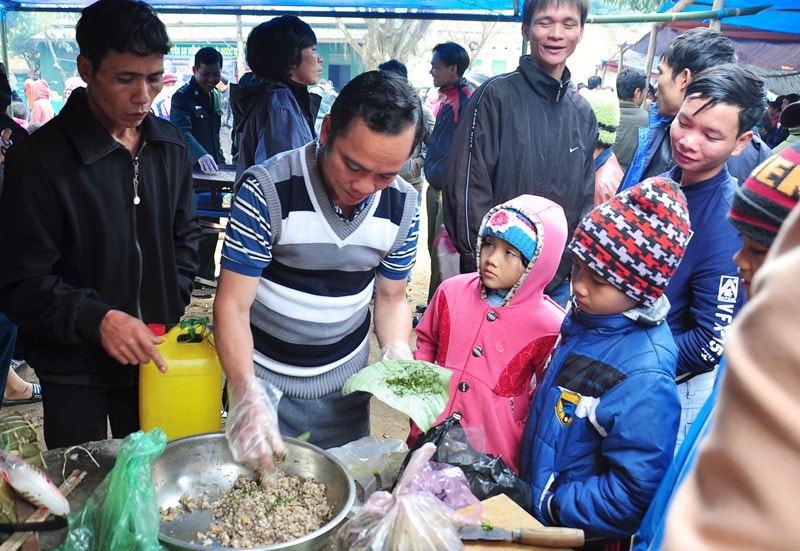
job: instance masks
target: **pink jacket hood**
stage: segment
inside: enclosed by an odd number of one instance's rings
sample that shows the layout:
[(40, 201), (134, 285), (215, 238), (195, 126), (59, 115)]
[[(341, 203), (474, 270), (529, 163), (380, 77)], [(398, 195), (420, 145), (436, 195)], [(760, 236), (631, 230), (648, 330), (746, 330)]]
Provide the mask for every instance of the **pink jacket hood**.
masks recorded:
[[(477, 248), (477, 263), (480, 270), (481, 248), (485, 226), (493, 214), (503, 208), (513, 208), (527, 217), (533, 224), (537, 233), (537, 245), (535, 254), (515, 286), (510, 290), (502, 305), (507, 305), (517, 294), (524, 300), (536, 295), (542, 295), (546, 286), (554, 277), (566, 245), (568, 229), (566, 218), (562, 207), (552, 201), (542, 197), (526, 194), (517, 197), (492, 208), (484, 217), (478, 233)], [(486, 299), (486, 287), (482, 291), (482, 297)]]
[(47, 81), (43, 79), (39, 79), (32, 82), (31, 85), (34, 100), (43, 99), (50, 99), (50, 87)]

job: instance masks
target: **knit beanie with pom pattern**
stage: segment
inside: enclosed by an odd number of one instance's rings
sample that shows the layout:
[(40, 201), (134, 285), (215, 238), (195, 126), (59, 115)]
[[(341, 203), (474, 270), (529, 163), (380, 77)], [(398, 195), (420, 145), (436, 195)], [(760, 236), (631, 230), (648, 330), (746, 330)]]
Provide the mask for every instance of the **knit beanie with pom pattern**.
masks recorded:
[(581, 219), (571, 241), (567, 247), (575, 257), (586, 263), (591, 270), (638, 303), (650, 307), (660, 298), (683, 257), (691, 235), (687, 203), (679, 185), (670, 179), (662, 177), (654, 177), (628, 189), (596, 207)]

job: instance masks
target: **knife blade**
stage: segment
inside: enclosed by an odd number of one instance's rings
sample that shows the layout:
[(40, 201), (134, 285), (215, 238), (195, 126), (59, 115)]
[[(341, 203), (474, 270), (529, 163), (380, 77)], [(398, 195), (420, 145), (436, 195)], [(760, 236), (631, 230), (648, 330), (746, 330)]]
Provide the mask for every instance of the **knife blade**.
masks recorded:
[(511, 530), (485, 525), (476, 524), (474, 525), (462, 525), (458, 527), (458, 533), (461, 539), (467, 541), (475, 541), (479, 540), (490, 541), (505, 541), (524, 545), (550, 547), (581, 547), (584, 543), (584, 531), (580, 529), (561, 527), (519, 528)]

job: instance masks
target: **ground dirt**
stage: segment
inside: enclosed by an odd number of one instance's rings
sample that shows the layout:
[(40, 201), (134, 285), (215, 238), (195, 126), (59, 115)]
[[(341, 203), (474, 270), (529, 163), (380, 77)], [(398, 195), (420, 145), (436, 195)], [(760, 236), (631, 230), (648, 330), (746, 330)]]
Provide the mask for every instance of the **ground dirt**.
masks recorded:
[[(407, 293), (410, 308), (413, 312), (416, 305), (426, 303), (430, 270), (430, 261), (427, 251), (427, 227), (423, 205), (420, 223), (419, 249), (416, 263)], [(405, 439), (409, 426), (407, 417), (373, 398), (371, 406), (371, 432), (373, 436)], [(43, 416), (41, 402), (37, 403), (11, 406), (3, 406), (0, 416), (16, 413), (20, 414), (36, 428), (42, 450), (46, 449), (42, 432), (43, 428)], [(208, 317), (213, 325), (213, 288), (195, 289), (192, 300), (185, 313), (185, 317)], [(18, 373), (24, 380), (37, 381), (34, 370), (27, 364), (19, 368)], [(373, 361), (377, 356), (377, 341), (372, 333), (372, 355)], [(415, 337), (412, 331), (411, 348), (415, 348)]]

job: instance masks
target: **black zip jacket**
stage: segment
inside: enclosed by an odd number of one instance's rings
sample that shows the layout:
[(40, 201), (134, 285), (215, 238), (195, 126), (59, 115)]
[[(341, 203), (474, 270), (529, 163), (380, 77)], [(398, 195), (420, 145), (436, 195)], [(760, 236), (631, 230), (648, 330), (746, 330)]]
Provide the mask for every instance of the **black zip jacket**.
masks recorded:
[(20, 328), (25, 356), (42, 380), (81, 385), (127, 386), (136, 383), (138, 367), (118, 364), (101, 348), (99, 328), (104, 315), (111, 309), (119, 309), (150, 323), (176, 324), (190, 300), (193, 279), (198, 268), (197, 246), (201, 233), (197, 217), (189, 156), (179, 129), (149, 113), (141, 126), (142, 144), (136, 157), (117, 142), (88, 109), (85, 89), (74, 90), (60, 114), (26, 140), (9, 149), (6, 159), (6, 179), (0, 206), (0, 309)]
[[(474, 92), (468, 105), (461, 114), (448, 159), (442, 190), (444, 224), (461, 256), (462, 271), (475, 270), (477, 234), (481, 221), (491, 207), (523, 194), (533, 194), (552, 200), (564, 209), (570, 237), (582, 216), (593, 206), (595, 173), (593, 155), (598, 133), (596, 118), (588, 102), (573, 90), (567, 68), (559, 82), (535, 66), (529, 56), (522, 56), (517, 71), (492, 77)], [(554, 280), (546, 287), (549, 292), (567, 276), (571, 267), (569, 256), (565, 252)]]

